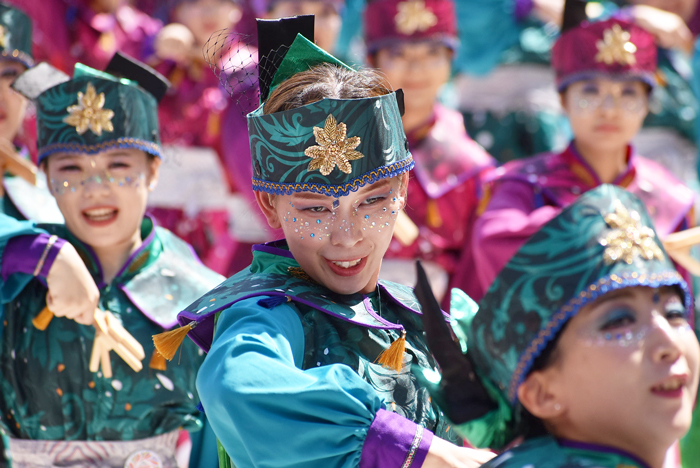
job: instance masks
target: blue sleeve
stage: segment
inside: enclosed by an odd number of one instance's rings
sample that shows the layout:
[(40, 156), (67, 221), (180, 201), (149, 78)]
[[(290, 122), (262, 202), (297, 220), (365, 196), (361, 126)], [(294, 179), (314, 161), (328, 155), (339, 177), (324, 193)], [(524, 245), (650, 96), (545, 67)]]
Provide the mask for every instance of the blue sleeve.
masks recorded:
[(197, 387), (208, 419), (222, 444), (238, 468), (258, 466), (284, 466), (289, 468), (319, 466), (326, 468), (359, 466), (363, 444), (375, 416), (383, 407), (383, 402), (376, 392), (349, 367), (342, 365), (333, 365), (301, 370), (304, 352), (304, 334), (300, 319), (292, 306), (285, 304), (269, 310), (259, 306), (255, 297), (241, 302), (222, 312), (219, 318), (214, 342), (198, 374)]
[(476, 75), (485, 75), (491, 72), (500, 62), (502, 53), (519, 42), (520, 34), (523, 27), (516, 14), (518, 1), (514, 0), (460, 0), (455, 3), (460, 46), (455, 59), (454, 65), (455, 71)]
[[(34, 222), (28, 221), (19, 221), (14, 218), (8, 216), (0, 213), (0, 266), (4, 264), (6, 254), (5, 250), (9, 241), (14, 238), (20, 236), (45, 234), (45, 231), (37, 228)], [(19, 272), (6, 275), (0, 275), (0, 303), (4, 304), (15, 298), (29, 282), (34, 277), (30, 274)]]

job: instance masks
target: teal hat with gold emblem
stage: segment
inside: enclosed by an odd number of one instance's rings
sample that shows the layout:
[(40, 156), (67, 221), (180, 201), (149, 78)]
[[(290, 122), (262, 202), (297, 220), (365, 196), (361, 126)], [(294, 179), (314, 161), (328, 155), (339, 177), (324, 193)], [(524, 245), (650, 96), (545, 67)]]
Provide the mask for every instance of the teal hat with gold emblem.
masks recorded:
[[(269, 56), (284, 57), (260, 74), (261, 106), (247, 116), (253, 171), (253, 190), (277, 194), (310, 191), (336, 197), (345, 195), (365, 185), (406, 172), (414, 166), (401, 120), (403, 101), (401, 92), (390, 92), (382, 96), (360, 99), (325, 99), (297, 108), (269, 114), (264, 114), (264, 103), (269, 94), (280, 84), (296, 74), (325, 63), (353, 70), (308, 40), (309, 33), (301, 34), (306, 17), (258, 22), (262, 58), (261, 64), (274, 62)], [(298, 34), (294, 29), (297, 24), (302, 25)]]
[[(454, 295), (452, 304), (453, 326), (463, 345), (468, 363), (461, 363), (462, 371), (449, 368), (454, 365), (440, 358), (441, 350), (433, 350), (446, 375), (465, 374), (477, 375), (489, 394), (494, 406), (493, 411), (472, 420), (453, 421), (461, 434), (478, 446), (499, 447), (520, 435), (514, 432), (520, 409), (517, 394), (518, 388), (531, 371), (535, 361), (580, 310), (607, 292), (637, 286), (655, 287), (674, 286), (682, 293), (689, 316), (692, 302), (687, 285), (666, 253), (643, 204), (636, 196), (617, 186), (603, 185), (586, 193), (546, 224), (523, 245), (500, 272), (477, 307), (473, 302)], [(475, 402), (461, 401), (462, 408), (445, 408), (446, 414), (470, 413), (464, 409)]]
[(22, 74), (13, 85), (14, 89), (35, 101), (37, 109), (38, 147), (38, 162), (55, 153), (78, 153), (95, 154), (108, 149), (119, 148), (134, 148), (162, 158), (159, 136), (157, 106), (168, 85), (167, 81), (149, 67), (117, 53), (104, 72), (93, 69), (82, 64), (76, 64), (73, 77), (69, 77), (46, 64), (41, 64)]
[(0, 52), (2, 59), (9, 60), (14, 60), (20, 62), (29, 68), (34, 64), (32, 53), (32, 26), (30, 18), (23, 11), (0, 2)]

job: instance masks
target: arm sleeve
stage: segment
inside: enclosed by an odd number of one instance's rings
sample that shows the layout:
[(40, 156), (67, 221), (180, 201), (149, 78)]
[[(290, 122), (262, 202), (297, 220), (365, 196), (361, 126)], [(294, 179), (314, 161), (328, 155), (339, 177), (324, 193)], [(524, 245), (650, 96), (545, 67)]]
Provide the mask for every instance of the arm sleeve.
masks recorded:
[[(29, 221), (20, 221), (0, 213), (0, 303), (6, 303), (14, 299), (33, 277), (33, 271), (40, 259), (48, 242), (49, 237), (46, 232), (36, 227), (34, 223)], [(57, 241), (48, 253), (40, 274), (47, 274), (57, 254), (64, 242)]]
[[(259, 306), (255, 297), (240, 302), (220, 313), (213, 345), (199, 372), (197, 386), (208, 419), (215, 433), (237, 467), (290, 467), (322, 466), (326, 468), (359, 466), (366, 468), (400, 466), (408, 453), (416, 433), (417, 424), (383, 409), (384, 403), (377, 393), (349, 367), (344, 365), (331, 365), (302, 370), (304, 347), (304, 333), (300, 319), (293, 307), (287, 304), (268, 309)], [(426, 430), (416, 452), (413, 467), (421, 466), (433, 436)], [(394, 454), (391, 462), (375, 453), (377, 445)], [(370, 453), (362, 454), (365, 445)]]
[(544, 206), (536, 208), (532, 188), (525, 183), (505, 181), (496, 185), (486, 210), (475, 223), (472, 239), (475, 267), (481, 289), (485, 293), (500, 271), (523, 244), (547, 222), (559, 213), (559, 208), (551, 206)]

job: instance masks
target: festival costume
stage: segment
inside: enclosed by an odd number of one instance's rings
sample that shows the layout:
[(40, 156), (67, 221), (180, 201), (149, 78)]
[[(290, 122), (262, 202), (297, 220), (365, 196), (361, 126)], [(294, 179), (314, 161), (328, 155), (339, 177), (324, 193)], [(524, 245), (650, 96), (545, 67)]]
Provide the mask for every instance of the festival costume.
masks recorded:
[[(596, 174), (577, 152), (574, 140), (563, 153), (550, 153), (510, 163), (496, 171), (486, 190), (488, 195), (486, 209), (475, 224), (472, 246), (479, 246), (475, 252), (476, 268), (482, 294), (510, 257), (534, 232), (582, 193), (601, 184)], [(557, 77), (557, 86), (562, 90), (573, 82), (598, 76), (622, 76), (653, 85), (656, 66), (656, 48), (653, 36), (635, 25), (617, 18), (596, 22), (587, 22), (584, 10), (577, 12), (569, 1), (567, 7), (570, 14), (567, 27), (553, 49), (553, 64)], [(627, 169), (613, 182), (636, 194), (646, 203), (660, 235), (665, 236), (675, 231), (691, 227), (693, 222), (691, 213), (694, 197), (692, 192), (666, 170), (655, 163), (638, 156), (629, 147), (627, 158)], [(585, 3), (581, 3), (578, 9), (585, 8)]]
[[(106, 378), (103, 369), (96, 373), (90, 371), (90, 354), (96, 334), (95, 329), (64, 318), (53, 318), (44, 331), (36, 328), (33, 321), (46, 305), (46, 277), (62, 245), (69, 241), (80, 254), (100, 291), (99, 308), (110, 313), (140, 343), (149, 359), (153, 358), (151, 335), (176, 324), (176, 311), (221, 280), (220, 276), (203, 266), (187, 244), (168, 231), (155, 226), (151, 218), (145, 217), (141, 225), (142, 243), (108, 285), (103, 281), (101, 267), (91, 247), (74, 237), (65, 225), (14, 221), (5, 217), (0, 224), (1, 267), (0, 298), (5, 306), (1, 345), (2, 365), (0, 388), (1, 423), (10, 438), (9, 453), (14, 467), (49, 467), (69, 464), (114, 467), (148, 465), (162, 467), (176, 467), (174, 456), (179, 429), (199, 430), (203, 420), (196, 407), (195, 375), (203, 357), (194, 346), (183, 349), (180, 366), (155, 367), (137, 372), (113, 354), (111, 359), (112, 377)], [(39, 158), (49, 157), (54, 151), (94, 154), (109, 148), (136, 148), (159, 157), (156, 104), (166, 85), (135, 62), (117, 56), (107, 69), (123, 78), (78, 65), (73, 79), (58, 73), (50, 76), (38, 67), (19, 77), (14, 86), (36, 100), (39, 126)], [(126, 185), (139, 183), (129, 178), (115, 179), (109, 174), (93, 182)], [(76, 186), (51, 180), (52, 191), (76, 190)]]
[[(55, 201), (46, 188), (45, 180), (41, 177), (37, 179), (37, 184), (33, 185), (21, 178), (8, 173), (1, 176), (4, 191), (4, 195), (0, 203), (0, 212), (17, 219), (30, 219), (41, 222), (62, 222), (63, 218), (56, 205)], [(29, 69), (34, 63), (31, 49), (32, 45), (32, 24), (28, 16), (22, 11), (0, 2), (0, 61), (17, 61)], [(19, 138), (15, 138), (14, 145), (19, 157), (26, 160), (31, 160), (29, 148), (26, 143)]]
[[(409, 245), (395, 238), (385, 256), (380, 277), (404, 284), (414, 284), (414, 259), (432, 263), (434, 277), (442, 276), (442, 291), (452, 287), (468, 288), (472, 280), (454, 281), (457, 265), (471, 264), (471, 250), (467, 240), (471, 238), (471, 231), (479, 198), (479, 177), (496, 163), (493, 158), (468, 136), (462, 116), (457, 112), (436, 103), (430, 121), (407, 135), (415, 165), (408, 189), (408, 202), (405, 212), (418, 229), (418, 234)], [(366, 45), (370, 54), (397, 44), (425, 41), (438, 42), (453, 50), (458, 46), (455, 25), (454, 3), (450, 0), (431, 0), (423, 2), (391, 0), (379, 0), (368, 4), (364, 12)]]
[[(665, 252), (642, 201), (628, 191), (614, 185), (603, 185), (584, 194), (536, 231), (503, 268), (478, 306), (461, 292), (455, 292), (452, 305), (453, 327), (462, 349), (451, 343), (458, 353), (467, 352), (458, 359), (446, 360), (448, 350), (430, 346), (447, 377), (434, 397), (453, 403), (442, 406), (455, 425), (455, 430), (477, 446), (503, 447), (522, 434), (522, 407), (518, 400), (517, 390), (530, 372), (536, 360), (553, 341), (569, 320), (585, 307), (608, 292), (638, 286), (650, 287), (675, 286), (681, 294), (688, 321), (692, 304), (689, 288)], [(560, 440), (547, 436), (527, 440), (515, 449), (507, 450), (483, 467), (520, 467), (528, 465), (545, 468), (597, 466), (615, 468), (621, 466), (648, 468), (634, 456), (613, 448)], [(636, 346), (637, 340), (642, 339), (642, 331), (618, 328), (599, 332), (591, 339), (591, 346)], [(459, 400), (460, 392), (467, 392), (468, 385), (454, 385), (459, 379), (480, 382), (483, 386), (481, 410), (470, 417), (461, 417), (477, 400)], [(426, 320), (441, 325), (434, 307), (429, 310), (421, 300)], [(448, 327), (443, 327), (443, 340), (451, 339)], [(689, 325), (685, 325), (682, 332), (694, 333)], [(437, 329), (426, 322), (426, 329)]]
[[(426, 456), (434, 434), (455, 441), (439, 409), (430, 402), (426, 390), (417, 384), (416, 369), (438, 370), (423, 340), (419, 309), (411, 288), (381, 281), (373, 293), (340, 295), (313, 281), (300, 267), (284, 240), (255, 247), (253, 264), (194, 302), (178, 316), (183, 329), (208, 355), (198, 377), (198, 388), (206, 414), (223, 447), (220, 465), (244, 467), (261, 465), (290, 466), (419, 466)], [(315, 192), (338, 198), (374, 182), (402, 174), (414, 166), (401, 125), (398, 95), (392, 93), (372, 98), (341, 100), (327, 98), (302, 107), (263, 115), (262, 106), (248, 117), (255, 190), (269, 193)], [(321, 50), (300, 34), (296, 37), (271, 80), (261, 80), (261, 97), (286, 79), (319, 63), (346, 66)], [(287, 32), (290, 43), (299, 28), (310, 38), (312, 24), (303, 24), (307, 17), (259, 23), (270, 31)], [(396, 356), (393, 364), (383, 360), (387, 353)], [(313, 237), (315, 232), (304, 231), (303, 235)], [(158, 350), (160, 336), (154, 338)], [(280, 50), (271, 43), (270, 50)]]

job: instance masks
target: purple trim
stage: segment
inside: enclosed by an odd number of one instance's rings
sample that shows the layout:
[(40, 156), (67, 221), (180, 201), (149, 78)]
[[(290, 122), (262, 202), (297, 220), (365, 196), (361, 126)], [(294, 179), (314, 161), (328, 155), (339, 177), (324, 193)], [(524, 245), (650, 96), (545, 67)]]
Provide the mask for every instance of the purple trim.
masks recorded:
[(281, 239), (279, 240), (273, 241), (262, 244), (257, 244), (253, 245), (252, 250), (253, 252), (258, 251), (288, 258), (295, 259), (291, 252), (287, 249), (279, 247), (287, 244), (285, 239)]
[(626, 80), (639, 80), (647, 84), (652, 88), (655, 88), (657, 84), (656, 80), (653, 74), (647, 72), (625, 73), (612, 73), (601, 71), (588, 70), (575, 73), (562, 77), (557, 77), (557, 91), (562, 92), (570, 85), (576, 82), (585, 80), (594, 79), (600, 77), (621, 81)]
[[(1, 272), (3, 281), (7, 281), (10, 275), (14, 273), (23, 273), (32, 275), (48, 244), (51, 236), (45, 233), (37, 235), (24, 235), (11, 238), (7, 243), (4, 250)], [(57, 238), (46, 257), (42, 268), (38, 276), (46, 278), (59, 251), (66, 242), (64, 239)]]
[(644, 468), (651, 468), (648, 464), (636, 456), (623, 450), (608, 446), (563, 439), (557, 439), (558, 444), (563, 447), (584, 450), (613, 454), (625, 457), (635, 462)]
[[(378, 283), (378, 286), (381, 287), (384, 292), (398, 305), (414, 313), (419, 315), (423, 315), (421, 310), (414, 309), (407, 306), (402, 302), (394, 296), (393, 296), (389, 290), (386, 286), (384, 281), (380, 280)], [(442, 313), (448, 322), (450, 322), (451, 318), (450, 314), (446, 313), (445, 311), (441, 310)]]
[[(370, 298), (366, 295), (363, 300), (365, 307), (369, 314), (373, 316), (376, 320), (389, 326), (396, 325), (381, 317), (373, 308)], [(403, 326), (399, 325), (402, 331), (404, 328)]]
[(530, 14), (534, 7), (534, 0), (515, 0), (515, 6), (514, 11), (516, 20), (521, 21), (527, 17)]
[(697, 37), (700, 32), (700, 4), (699, 2), (694, 13), (688, 22), (688, 26), (693, 35)]
[[(381, 409), (377, 413), (368, 430), (363, 447), (359, 467), (366, 468), (400, 467), (404, 462), (409, 452), (416, 433), (417, 424), (396, 413)], [(418, 467), (422, 466), (432, 442), (433, 434), (430, 430), (424, 429), (422, 438), (413, 460), (411, 466)]]
[(149, 248), (155, 237), (156, 228), (155, 224), (150, 216), (147, 215), (143, 217), (150, 219), (152, 223), (152, 228), (150, 232), (139, 247), (129, 256), (127, 260), (113, 278), (119, 278), (130, 265), (133, 260), (142, 252), (146, 249)]

